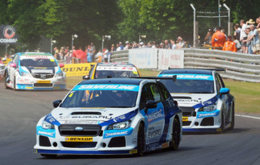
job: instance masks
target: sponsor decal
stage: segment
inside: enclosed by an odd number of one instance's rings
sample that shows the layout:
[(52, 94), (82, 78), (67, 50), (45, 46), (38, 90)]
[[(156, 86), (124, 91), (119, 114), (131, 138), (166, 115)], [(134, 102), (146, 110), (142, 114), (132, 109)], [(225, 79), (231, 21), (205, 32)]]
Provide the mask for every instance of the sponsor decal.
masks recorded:
[(109, 70), (120, 71), (118, 70), (123, 71), (137, 71), (135, 67), (129, 67), (115, 66), (97, 66), (96, 70)]
[(89, 72), (91, 68), (91, 65), (96, 65), (96, 63), (81, 63), (79, 64), (65, 64), (63, 68), (62, 69), (63, 72), (65, 72), (67, 77), (83, 76), (88, 75), (89, 75)]
[(10, 44), (15, 43), (18, 41), (15, 28), (13, 26), (7, 25), (2, 25), (0, 28), (0, 43)]
[(78, 85), (72, 90), (116, 90), (133, 91), (137, 91), (135, 92), (139, 91), (139, 87), (138, 85), (134, 85), (118, 84), (91, 84), (87, 85)]
[(184, 117), (183, 115), (182, 120), (183, 121), (188, 121), (188, 117)]
[(192, 80), (208, 80), (212, 81), (214, 80), (212, 75), (198, 74), (161, 74), (157, 77), (170, 77), (174, 75), (178, 76), (177, 77), (177, 79), (181, 79)]
[(120, 136), (125, 136), (129, 135), (133, 132), (133, 128), (127, 128), (129, 129), (119, 130), (105, 130), (104, 133), (104, 138), (108, 138)]
[(37, 126), (36, 129), (36, 133), (37, 135), (41, 135), (50, 137), (55, 138), (56, 134), (55, 129), (45, 129), (41, 127), (43, 126)]
[(214, 110), (216, 111), (205, 112), (201, 111), (203, 112), (197, 112), (197, 118), (202, 118), (209, 117), (218, 116), (220, 112), (220, 110)]
[(68, 120), (60, 120), (60, 123), (63, 124), (97, 124), (101, 122), (97, 120), (82, 119), (70, 119)]
[(105, 116), (101, 115), (86, 115), (78, 116), (80, 115), (75, 115), (70, 118), (79, 119), (112, 119), (112, 117)]
[(93, 141), (93, 137), (79, 137), (75, 136), (77, 137), (65, 137), (65, 141), (68, 142), (92, 142)]
[(148, 122), (153, 122), (159, 119), (164, 118), (164, 114), (162, 109), (157, 110), (159, 111), (152, 112), (147, 115), (147, 118)]

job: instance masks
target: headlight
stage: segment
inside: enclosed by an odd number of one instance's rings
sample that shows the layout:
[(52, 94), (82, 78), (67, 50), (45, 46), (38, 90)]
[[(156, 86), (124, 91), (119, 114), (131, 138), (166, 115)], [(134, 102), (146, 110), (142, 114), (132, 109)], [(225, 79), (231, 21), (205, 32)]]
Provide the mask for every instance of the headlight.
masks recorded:
[(57, 75), (55, 76), (59, 77), (63, 77), (63, 72), (60, 72), (55, 74)]
[(200, 108), (199, 111), (212, 111), (216, 110), (217, 106), (218, 105), (214, 104), (212, 105), (211, 105), (203, 107)]
[(43, 121), (42, 126), (42, 128), (47, 129), (54, 129), (54, 125), (46, 121)]
[(117, 123), (110, 125), (109, 125), (107, 129), (110, 130), (117, 130), (126, 129), (130, 127), (130, 121), (127, 121), (123, 122)]

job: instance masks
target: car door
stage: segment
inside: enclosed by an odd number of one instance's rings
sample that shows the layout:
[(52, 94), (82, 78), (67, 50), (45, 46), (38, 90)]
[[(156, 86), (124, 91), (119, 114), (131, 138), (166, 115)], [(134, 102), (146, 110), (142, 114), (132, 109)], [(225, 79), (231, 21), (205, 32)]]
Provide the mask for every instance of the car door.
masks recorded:
[[(223, 94), (225, 95), (221, 95), (220, 98), (221, 99), (223, 104), (222, 105), (222, 110), (224, 114), (225, 124), (225, 125), (230, 121), (228, 121), (230, 117), (230, 105), (229, 98), (228, 94)], [(221, 88), (225, 88), (225, 86), (223, 82), (223, 81), (218, 73), (216, 73), (215, 78), (216, 84), (218, 95), (220, 95), (219, 91), (220, 91)]]
[[(155, 83), (150, 83), (143, 86), (140, 105), (141, 112), (142, 110), (144, 113), (145, 118), (147, 126), (146, 137), (146, 144), (150, 144), (154, 143), (159, 142), (161, 138), (163, 133), (163, 129), (165, 124), (165, 118), (164, 107), (161, 101), (161, 96), (158, 88)], [(156, 105), (155, 106), (154, 108), (147, 108), (147, 104), (146, 106), (147, 101), (154, 101)]]

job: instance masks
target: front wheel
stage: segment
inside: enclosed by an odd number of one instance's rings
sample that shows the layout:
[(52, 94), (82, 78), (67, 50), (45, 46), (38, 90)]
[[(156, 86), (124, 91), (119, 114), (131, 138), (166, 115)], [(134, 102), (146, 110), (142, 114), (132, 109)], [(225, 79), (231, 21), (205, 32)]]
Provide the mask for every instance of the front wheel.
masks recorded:
[(6, 71), (4, 78), (5, 76), (5, 81), (4, 85), (5, 83), (5, 88), (8, 89), (9, 89), (8, 85), (6, 84), (8, 84), (10, 80), (9, 81), (9, 76), (7, 72)]
[(181, 136), (181, 129), (179, 120), (176, 118), (174, 118), (172, 132), (172, 139), (170, 145), (170, 149), (174, 150), (178, 150), (180, 142)]
[(142, 122), (139, 127), (137, 140), (137, 154), (138, 156), (142, 156), (145, 150), (145, 136), (144, 129), (144, 125)]
[(231, 117), (232, 115), (231, 119), (231, 123), (230, 130), (233, 130), (235, 125), (235, 107), (233, 102), (232, 109), (232, 110), (231, 114), (232, 112)]
[(18, 90), (16, 88), (16, 77), (14, 77), (13, 88), (14, 90)]

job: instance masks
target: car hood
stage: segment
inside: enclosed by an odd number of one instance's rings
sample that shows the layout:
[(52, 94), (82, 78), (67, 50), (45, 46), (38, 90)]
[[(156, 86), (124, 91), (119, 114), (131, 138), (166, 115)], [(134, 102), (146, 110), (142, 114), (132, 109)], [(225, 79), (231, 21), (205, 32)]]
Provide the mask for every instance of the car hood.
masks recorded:
[(173, 98), (173, 99), (177, 101), (179, 106), (182, 107), (196, 107), (198, 105), (208, 104), (206, 103), (215, 98), (216, 98), (216, 94), (179, 94), (173, 93), (175, 94), (171, 94)]
[(137, 108), (64, 108), (60, 107), (55, 109), (51, 112), (51, 115), (61, 124), (99, 124), (112, 120), (116, 122), (116, 120), (120, 122), (118, 119), (126, 119), (127, 117), (126, 115), (134, 111)]

